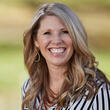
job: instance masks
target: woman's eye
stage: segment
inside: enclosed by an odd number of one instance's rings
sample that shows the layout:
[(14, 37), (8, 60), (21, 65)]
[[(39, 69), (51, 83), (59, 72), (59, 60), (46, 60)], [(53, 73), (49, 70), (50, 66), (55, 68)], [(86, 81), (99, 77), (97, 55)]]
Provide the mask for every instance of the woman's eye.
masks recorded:
[(65, 33), (63, 34), (67, 34), (70, 33), (66, 30), (61, 32)]
[(44, 35), (49, 35), (51, 33), (49, 32), (45, 32)]

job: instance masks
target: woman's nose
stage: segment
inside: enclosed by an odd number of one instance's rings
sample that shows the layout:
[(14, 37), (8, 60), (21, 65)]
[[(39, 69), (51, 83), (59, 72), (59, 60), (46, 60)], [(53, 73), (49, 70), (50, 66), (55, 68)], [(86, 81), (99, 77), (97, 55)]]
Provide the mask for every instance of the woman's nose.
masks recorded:
[(59, 33), (55, 34), (54, 34), (52, 38), (52, 42), (56, 44), (62, 43), (62, 39)]

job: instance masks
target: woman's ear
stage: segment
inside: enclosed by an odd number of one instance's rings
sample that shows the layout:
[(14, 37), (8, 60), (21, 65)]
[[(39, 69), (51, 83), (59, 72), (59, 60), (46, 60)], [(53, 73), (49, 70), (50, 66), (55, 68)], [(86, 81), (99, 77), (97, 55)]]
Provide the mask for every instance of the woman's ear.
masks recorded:
[(37, 48), (39, 48), (39, 44), (37, 40), (36, 41), (35, 39), (34, 44)]

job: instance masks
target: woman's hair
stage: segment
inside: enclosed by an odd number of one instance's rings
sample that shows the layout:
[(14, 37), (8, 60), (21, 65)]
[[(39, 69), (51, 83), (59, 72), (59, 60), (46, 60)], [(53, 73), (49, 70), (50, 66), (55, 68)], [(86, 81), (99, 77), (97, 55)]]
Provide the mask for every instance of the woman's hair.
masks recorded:
[[(42, 95), (42, 99), (47, 101), (49, 103), (53, 104), (57, 103), (61, 106), (65, 106), (70, 101), (74, 99), (77, 99), (79, 96), (86, 95), (86, 91), (88, 90), (88, 92), (87, 99), (91, 98), (97, 91), (97, 85), (95, 81), (97, 68), (96, 66), (97, 64), (94, 56), (90, 51), (88, 48), (87, 35), (83, 26), (81, 22), (74, 12), (71, 9), (64, 5), (59, 3), (49, 3), (41, 6), (37, 11), (32, 21), (31, 25), (24, 35), (24, 62), (29, 74), (31, 82), (31, 84), (27, 92), (26, 91), (26, 95), (22, 104), (22, 110), (24, 106), (25, 105), (31, 109), (30, 104), (31, 100), (32, 101), (34, 102), (34, 107), (35, 109), (35, 100), (38, 96), (41, 91)], [(68, 73), (63, 84), (60, 94), (56, 97), (53, 95), (54, 93), (49, 87), (49, 73), (46, 62), (39, 49), (34, 45), (34, 41), (37, 36), (37, 32), (40, 26), (40, 22), (46, 15), (53, 16), (57, 16), (64, 24), (69, 32), (73, 45), (74, 50), (73, 54), (71, 58), (68, 62), (69, 62), (67, 71)], [(53, 99), (52, 101), (48, 100), (50, 95)]]

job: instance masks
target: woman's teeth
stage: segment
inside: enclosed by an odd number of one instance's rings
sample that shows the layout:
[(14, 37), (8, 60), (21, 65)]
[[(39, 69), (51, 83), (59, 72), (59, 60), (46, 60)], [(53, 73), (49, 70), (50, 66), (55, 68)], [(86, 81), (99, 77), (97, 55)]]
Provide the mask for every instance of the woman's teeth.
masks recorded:
[(63, 53), (65, 49), (66, 48), (62, 48), (56, 49), (54, 48), (49, 50), (53, 53)]

